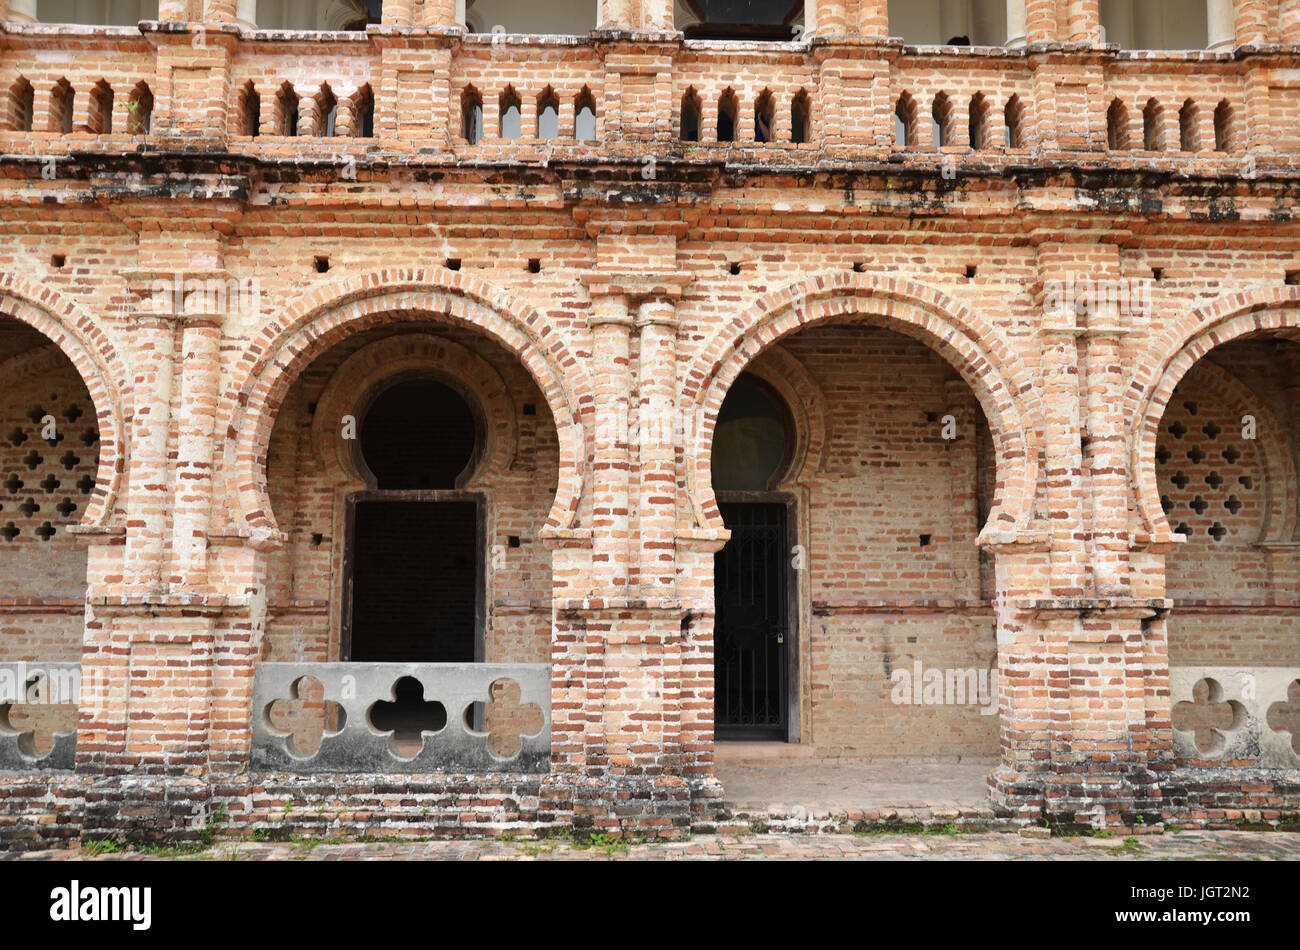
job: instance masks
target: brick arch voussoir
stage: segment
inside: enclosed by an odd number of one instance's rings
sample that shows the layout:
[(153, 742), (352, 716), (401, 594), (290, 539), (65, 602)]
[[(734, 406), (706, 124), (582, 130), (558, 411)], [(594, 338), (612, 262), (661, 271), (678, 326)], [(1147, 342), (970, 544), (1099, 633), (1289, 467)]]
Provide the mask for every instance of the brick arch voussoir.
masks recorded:
[(718, 529), (723, 525), (711, 487), (710, 447), (718, 410), (731, 384), (760, 353), (783, 337), (807, 326), (835, 321), (849, 321), (881, 326), (915, 338), (945, 358), (971, 387), (988, 420), (998, 454), (998, 491), (986, 531), (1019, 532), (1028, 527), (1038, 475), (1038, 446), (1042, 432), (1028, 423), (1041, 417), (1031, 379), (1017, 355), (999, 339), (993, 328), (958, 301), (936, 290), (903, 278), (843, 273), (799, 280), (765, 297), (725, 324), (686, 373), (682, 404), (691, 407), (695, 464), (687, 468), (687, 488), (698, 526)]
[(244, 355), (226, 398), (231, 411), (228, 435), (234, 446), (230, 464), (234, 479), (228, 490), (238, 500), (244, 524), (234, 530), (255, 542), (273, 545), (282, 539), (270, 507), (265, 478), (266, 453), (274, 417), (293, 380), (317, 356), (342, 339), (375, 326), (418, 319), (472, 328), (497, 342), (516, 356), (541, 390), (555, 422), (560, 449), (560, 477), (544, 533), (570, 529), (577, 514), (587, 455), (586, 418), (592, 405), (591, 386), (581, 365), (571, 356), (559, 334), (547, 326), (537, 310), (504, 291), (461, 272), (396, 269), (361, 275), (316, 289), (294, 303), (259, 333)]
[(96, 483), (76, 531), (89, 532), (106, 528), (111, 519), (125, 469), (124, 432), (127, 410), (115, 381), (130, 378), (121, 357), (109, 338), (81, 306), (49, 288), (37, 286), (15, 274), (0, 272), (0, 314), (28, 325), (50, 340), (73, 365), (87, 390), (94, 408), (100, 437)]
[(1155, 453), (1160, 423), (1173, 392), (1192, 367), (1216, 347), (1248, 335), (1274, 330), (1300, 328), (1300, 287), (1286, 286), (1227, 294), (1181, 318), (1157, 338), (1149, 350), (1162, 355), (1139, 369), (1130, 385), (1125, 411), (1131, 421), (1130, 464), (1135, 476), (1135, 497), (1141, 525), (1151, 543), (1173, 543), (1173, 531), (1161, 507), (1155, 464)]

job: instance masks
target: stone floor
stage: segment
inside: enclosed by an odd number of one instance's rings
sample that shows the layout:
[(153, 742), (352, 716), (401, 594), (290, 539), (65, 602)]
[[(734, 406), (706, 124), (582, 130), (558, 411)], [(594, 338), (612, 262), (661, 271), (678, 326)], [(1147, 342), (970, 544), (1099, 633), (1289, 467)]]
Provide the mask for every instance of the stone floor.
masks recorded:
[[(181, 860), (232, 861), (320, 860), (324, 861), (437, 860), (499, 861), (565, 860), (892, 860), (987, 861), (1028, 860), (1152, 861), (1169, 860), (1300, 860), (1300, 833), (1272, 832), (1189, 831), (1131, 838), (1108, 837), (1028, 838), (1012, 833), (792, 835), (703, 835), (672, 843), (647, 843), (544, 841), (475, 840), (373, 843), (334, 843), (306, 840), (285, 843), (221, 842), (197, 854), (179, 855)], [(55, 861), (92, 857), (82, 850), (60, 850), (0, 855), (0, 860)], [(169, 855), (130, 853), (97, 854), (96, 860), (165, 860)]]
[(995, 759), (975, 759), (956, 762), (928, 762), (908, 760), (879, 760), (823, 759), (799, 747), (781, 744), (719, 743), (716, 754), (716, 773), (725, 790), (727, 802), (736, 810), (750, 811), (773, 806), (790, 808), (796, 806), (815, 811), (963, 809), (988, 808), (987, 777), (997, 764)]

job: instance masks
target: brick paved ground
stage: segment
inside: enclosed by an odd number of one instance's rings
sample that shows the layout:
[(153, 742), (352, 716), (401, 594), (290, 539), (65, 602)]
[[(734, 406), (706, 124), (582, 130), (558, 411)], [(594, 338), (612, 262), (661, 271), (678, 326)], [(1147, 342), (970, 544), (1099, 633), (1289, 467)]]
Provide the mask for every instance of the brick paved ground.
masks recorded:
[[(392, 843), (333, 843), (305, 841), (281, 843), (221, 842), (200, 853), (180, 856), (186, 860), (272, 861), (277, 860), (458, 860), (481, 861), (583, 860), (839, 860), (850, 859), (905, 860), (1044, 860), (1077, 859), (1098, 861), (1173, 860), (1300, 860), (1300, 833), (1186, 831), (1124, 839), (1086, 837), (1033, 839), (1014, 834), (982, 833), (973, 834), (761, 835), (736, 836), (706, 835), (670, 844), (596, 844), (585, 848), (558, 841), (463, 840)], [(55, 861), (88, 857), (72, 849), (0, 854), (0, 860)], [(95, 860), (160, 860), (166, 856), (132, 853), (99, 854)]]

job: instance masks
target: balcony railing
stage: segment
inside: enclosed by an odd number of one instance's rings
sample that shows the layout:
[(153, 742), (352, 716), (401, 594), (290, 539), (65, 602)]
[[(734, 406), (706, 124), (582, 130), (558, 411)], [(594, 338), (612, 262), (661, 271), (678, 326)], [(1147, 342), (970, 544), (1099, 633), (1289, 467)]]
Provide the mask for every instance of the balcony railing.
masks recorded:
[(543, 664), (269, 663), (259, 665), (255, 677), (252, 721), (254, 769), (300, 773), (434, 773), (547, 772), (550, 765), (550, 667)]
[(0, 664), (0, 771), (67, 770), (74, 767), (78, 708), (81, 696), (80, 664), (75, 662), (18, 662)]
[[(1064, 52), (1038, 59), (1023, 49), (902, 46), (896, 39), (837, 55), (831, 40), (772, 43), (689, 41), (668, 34), (616, 42), (586, 37), (448, 34), (401, 41), (385, 34), (212, 33), (146, 29), (45, 28), (11, 31), (0, 61), (0, 151), (11, 154), (136, 152), (152, 143), (161, 149), (228, 151), (265, 159), (345, 160), (406, 154), (434, 160), (534, 162), (604, 159), (670, 152), (691, 160), (809, 164), (815, 152), (858, 161), (967, 152), (985, 162), (1004, 154), (1019, 162), (1039, 150), (1101, 153), (1122, 164), (1300, 150), (1286, 117), (1296, 91), (1289, 80), (1258, 86), (1231, 52), (1091, 53), (1075, 62)], [(1258, 54), (1262, 68), (1283, 55), (1275, 50)], [(1040, 68), (1054, 73), (1051, 83), (1035, 79)]]

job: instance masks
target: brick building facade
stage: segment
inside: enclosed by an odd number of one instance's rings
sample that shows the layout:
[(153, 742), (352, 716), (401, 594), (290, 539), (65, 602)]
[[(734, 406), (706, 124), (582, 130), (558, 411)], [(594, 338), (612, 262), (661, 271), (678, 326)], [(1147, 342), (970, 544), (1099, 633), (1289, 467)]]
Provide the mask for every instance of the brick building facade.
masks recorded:
[[(481, 833), (574, 826), (670, 835), (726, 821), (714, 745), (733, 737), (802, 744), (827, 757), (989, 759), (989, 798), (1014, 821), (1281, 821), (1300, 809), (1300, 230), (1293, 217), (1300, 185), (1300, 1), (1128, 2), (1101, 0), (820, 0), (737, 24), (708, 4), (609, 1), (554, 6), (558, 29), (503, 1), (77, 3), (0, 1), (0, 580), (0, 836), (12, 847), (83, 836), (187, 834), (217, 813), (234, 829)], [(936, 671), (993, 695), (931, 700), (925, 676)]]

